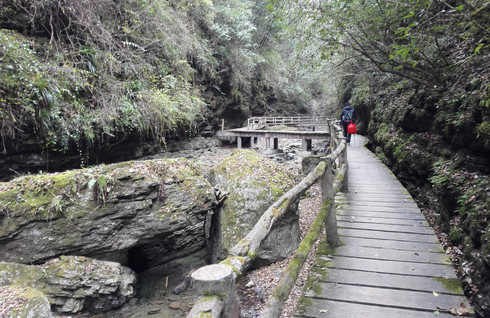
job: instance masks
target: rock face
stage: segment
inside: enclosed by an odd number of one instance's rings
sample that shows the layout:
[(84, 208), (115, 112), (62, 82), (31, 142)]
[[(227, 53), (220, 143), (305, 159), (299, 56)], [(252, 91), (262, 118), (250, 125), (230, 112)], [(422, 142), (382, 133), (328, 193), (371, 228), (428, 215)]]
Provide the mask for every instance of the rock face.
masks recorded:
[[(221, 237), (217, 239), (215, 259), (225, 259), (231, 248), (251, 230), (260, 217), (278, 198), (295, 184), (291, 173), (283, 167), (252, 151), (236, 149), (231, 156), (213, 168), (210, 174), (211, 183), (218, 186), (223, 192), (229, 192), (228, 198), (224, 203), (220, 212), (218, 225), (219, 229), (216, 233), (221, 233)], [(280, 225), (271, 230), (269, 236), (263, 243), (256, 259), (259, 265), (263, 263), (269, 263), (283, 259), (296, 249), (299, 243), (299, 227), (297, 209), (283, 219)]]
[(39, 291), (28, 287), (0, 286), (0, 309), (1, 317), (11, 318), (24, 317), (38, 317), (49, 318), (53, 317), (51, 311), (50, 304), (46, 296)]
[[(45, 264), (38, 266), (32, 266), (13, 263), (0, 263), (0, 285), (12, 285), (8, 288), (21, 289), (34, 288), (35, 292), (27, 293), (36, 297), (30, 297), (31, 306), (27, 304), (22, 308), (33, 308), (37, 310), (45, 311), (46, 304), (45, 295), (49, 301), (48, 306), (48, 313), (50, 314), (49, 302), (55, 312), (66, 313), (77, 313), (83, 310), (94, 312), (104, 311), (123, 305), (133, 294), (133, 287), (136, 282), (136, 275), (132, 270), (117, 263), (90, 259), (83, 257), (67, 256), (52, 260)], [(39, 315), (25, 317), (49, 317), (49, 315)], [(17, 300), (22, 299), (22, 294), (16, 296)]]
[(212, 187), (195, 166), (185, 159), (166, 159), (119, 163), (95, 168), (69, 171), (64, 173), (21, 177), (6, 183), (0, 183), (0, 261), (14, 262), (28, 264), (38, 264), (61, 255), (84, 255), (99, 259), (117, 261), (138, 270), (154, 266), (205, 248), (206, 244), (205, 222), (206, 216), (215, 207), (216, 201)]

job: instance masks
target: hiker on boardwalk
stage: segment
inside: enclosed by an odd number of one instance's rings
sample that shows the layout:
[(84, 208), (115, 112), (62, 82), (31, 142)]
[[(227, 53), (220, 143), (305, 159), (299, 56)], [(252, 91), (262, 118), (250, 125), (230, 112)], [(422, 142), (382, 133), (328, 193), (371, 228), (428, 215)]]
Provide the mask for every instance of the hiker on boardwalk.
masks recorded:
[(349, 123), (355, 123), (356, 115), (355, 109), (351, 106), (349, 102), (347, 101), (344, 108), (341, 113), (340, 118), (343, 129), (344, 137), (346, 137), (347, 144), (350, 144), (351, 134), (348, 134), (347, 127)]

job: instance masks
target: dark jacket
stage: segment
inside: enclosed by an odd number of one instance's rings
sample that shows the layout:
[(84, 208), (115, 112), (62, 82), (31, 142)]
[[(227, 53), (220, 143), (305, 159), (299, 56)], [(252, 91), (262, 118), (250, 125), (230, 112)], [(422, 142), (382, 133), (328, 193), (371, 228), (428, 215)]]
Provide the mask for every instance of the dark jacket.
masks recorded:
[[(344, 124), (350, 122), (351, 122), (355, 123), (356, 115), (355, 109), (350, 106), (346, 106), (342, 111), (340, 115), (340, 119), (343, 125)], [(352, 112), (352, 121), (346, 121), (344, 120), (344, 116), (346, 116), (348, 112)]]

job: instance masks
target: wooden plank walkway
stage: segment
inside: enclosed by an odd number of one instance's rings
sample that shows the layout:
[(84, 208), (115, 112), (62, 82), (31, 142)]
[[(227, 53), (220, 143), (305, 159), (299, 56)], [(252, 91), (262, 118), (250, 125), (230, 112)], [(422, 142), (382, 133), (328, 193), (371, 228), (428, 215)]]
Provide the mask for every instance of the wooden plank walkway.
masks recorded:
[(449, 313), (451, 308), (458, 310), (462, 302), (471, 310), (449, 261), (432, 228), (428, 225), (412, 198), (387, 167), (382, 164), (370, 151), (363, 147), (364, 141), (361, 135), (356, 137), (348, 148), (349, 176), (349, 193), (339, 194), (341, 205), (337, 212), (339, 231), (343, 245), (332, 252), (320, 247), (317, 253), (317, 257), (309, 276), (310, 289), (304, 291), (304, 297), (297, 309), (295, 317), (360, 317), (364, 318), (377, 317), (455, 317)]

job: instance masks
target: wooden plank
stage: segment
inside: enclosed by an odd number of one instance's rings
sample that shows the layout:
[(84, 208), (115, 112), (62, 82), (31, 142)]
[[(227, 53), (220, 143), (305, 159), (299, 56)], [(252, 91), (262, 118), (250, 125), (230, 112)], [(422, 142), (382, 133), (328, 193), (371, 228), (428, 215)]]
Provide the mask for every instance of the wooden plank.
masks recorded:
[(434, 230), (430, 227), (426, 226), (412, 225), (406, 224), (400, 225), (386, 224), (370, 223), (364, 222), (346, 221), (348, 222), (338, 220), (338, 227), (346, 229), (358, 229), (365, 230), (382, 231), (402, 233), (424, 234), (427, 235), (435, 235)]
[[(436, 292), (441, 294), (445, 294), (463, 296), (463, 290), (461, 286), (456, 291), (448, 291), (446, 286), (453, 283), (452, 280), (456, 278), (431, 278), (415, 276), (398, 275), (394, 274), (376, 273), (361, 271), (352, 271), (341, 269), (330, 268), (324, 282), (342, 284), (371, 287), (398, 289), (407, 290), (407, 291)], [(446, 284), (442, 282), (448, 282)]]
[(300, 307), (299, 312), (295, 314), (295, 317), (322, 318), (454, 318), (455, 316), (441, 310), (438, 316), (435, 316), (436, 309), (427, 311), (420, 311), (414, 310), (380, 306), (329, 300), (314, 298), (309, 298), (310, 306)]
[(362, 304), (367, 304), (413, 310), (433, 312), (439, 308), (459, 308), (460, 303), (465, 303), (469, 306), (465, 298), (460, 296), (440, 294), (436, 297), (432, 292), (421, 292), (359, 286), (330, 283), (321, 284), (322, 292), (319, 298), (323, 299), (357, 303)]
[(441, 245), (438, 243), (430, 243), (405, 241), (392, 241), (383, 239), (367, 238), (352, 237), (343, 236), (341, 239), (342, 243), (347, 245), (354, 246), (372, 247), (393, 249), (400, 250), (412, 251), (417, 252), (443, 252)]
[(408, 194), (401, 192), (403, 191), (393, 192), (382, 192), (378, 190), (379, 191), (373, 192), (368, 192), (362, 189), (362, 193), (356, 192), (352, 192), (346, 193), (346, 194), (345, 198), (354, 200), (355, 201), (360, 201), (366, 199), (384, 199), (389, 198), (393, 200), (413, 200), (413, 198)]
[(375, 206), (373, 207), (398, 208), (398, 209), (405, 208), (418, 209), (418, 206), (413, 202), (406, 201), (404, 202), (379, 202), (369, 201), (365, 200), (367, 201), (348, 201), (346, 202), (346, 206), (355, 207), (361, 207), (365, 206), (369, 207)]
[(380, 231), (360, 230), (352, 229), (339, 228), (339, 234), (342, 236), (347, 236), (364, 238), (379, 239), (398, 241), (418, 242), (433, 243), (439, 243), (438, 239), (432, 235), (419, 234), (405, 233), (396, 233), (392, 232)]
[(384, 205), (388, 203), (395, 203), (395, 206), (398, 206), (398, 204), (407, 204), (410, 206), (418, 207), (413, 201), (413, 199), (401, 196), (378, 195), (360, 195), (358, 196), (347, 196), (346, 199), (350, 201), (351, 200), (355, 202), (362, 203), (375, 202)]
[[(368, 223), (387, 224), (396, 225), (419, 226), (423, 226), (428, 227), (427, 222), (422, 218), (415, 218), (405, 217), (405, 215), (400, 216), (391, 214), (391, 215), (386, 216), (386, 214), (380, 217), (377, 213), (372, 216), (366, 215), (360, 217), (357, 213), (349, 215), (344, 213), (344, 210), (339, 212), (343, 214), (337, 214), (337, 221), (351, 222)], [(410, 214), (407, 215), (410, 216)]]
[(450, 260), (440, 244), (436, 236), (412, 198), (386, 167), (363, 147), (350, 146), (348, 150), (349, 172), (349, 192), (336, 195), (337, 218), (342, 245), (334, 250), (332, 255), (318, 255), (315, 266), (322, 267), (328, 274), (322, 277), (315, 276), (315, 292), (308, 291), (303, 295), (309, 299), (297, 314), (298, 317), (414, 317), (435, 317), (434, 313), (440, 306), (440, 317), (453, 317), (448, 314), (450, 308), (459, 308), (462, 301), (470, 308), (460, 288), (448, 290), (447, 286), (457, 284), (457, 279)]
[(387, 211), (376, 211), (376, 209), (366, 210), (362, 210), (361, 214), (358, 209), (338, 209), (337, 215), (341, 215), (350, 217), (354, 216), (355, 217), (380, 218), (381, 219), (398, 219), (413, 220), (417, 220), (420, 222), (426, 222), (425, 217), (421, 214), (413, 211), (403, 212), (398, 212), (391, 209)]
[(437, 264), (408, 262), (399, 261), (379, 260), (345, 257), (336, 255), (331, 262), (333, 268), (345, 269), (347, 270), (370, 271), (376, 273), (382, 273), (415, 276), (438, 277), (445, 277), (454, 278), (456, 277), (454, 271), (451, 266)]
[(452, 264), (449, 258), (445, 253), (421, 251), (405, 250), (401, 250), (385, 248), (365, 246), (354, 246), (344, 245), (336, 249), (334, 255), (337, 255), (345, 257), (350, 257), (370, 259), (386, 260), (399, 261), (414, 262), (438, 264), (448, 265), (452, 265)]

